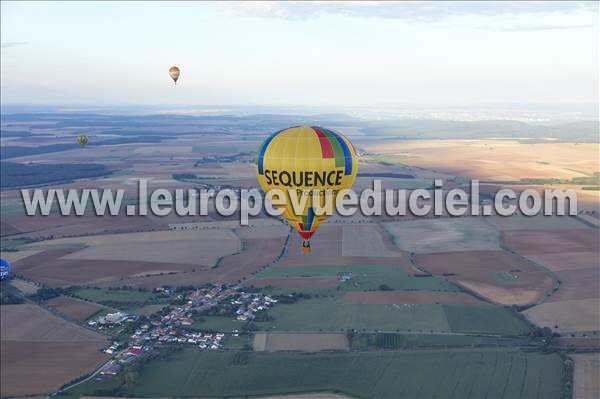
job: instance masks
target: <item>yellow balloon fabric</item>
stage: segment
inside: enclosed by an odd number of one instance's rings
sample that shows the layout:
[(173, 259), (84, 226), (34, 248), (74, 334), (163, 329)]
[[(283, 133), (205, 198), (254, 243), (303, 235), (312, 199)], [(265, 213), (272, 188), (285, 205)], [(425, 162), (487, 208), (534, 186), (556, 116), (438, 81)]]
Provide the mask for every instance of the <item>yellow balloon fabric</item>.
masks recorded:
[[(266, 194), (273, 189), (281, 189), (286, 195), (283, 216), (299, 233), (304, 240), (309, 240), (327, 216), (315, 214), (317, 207), (326, 205), (325, 194), (330, 191), (333, 205), (337, 199), (337, 193), (341, 190), (351, 188), (357, 174), (358, 164), (357, 153), (351, 142), (341, 134), (330, 129), (314, 126), (298, 126), (282, 130), (273, 134), (264, 141), (258, 153), (256, 163), (256, 173), (260, 185)], [(301, 210), (297, 215), (294, 211), (294, 203), (289, 194), (289, 190), (297, 194), (296, 211)], [(302, 195), (307, 197), (303, 207), (301, 200)], [(314, 196), (315, 191), (320, 195)], [(318, 199), (319, 203), (312, 202)]]

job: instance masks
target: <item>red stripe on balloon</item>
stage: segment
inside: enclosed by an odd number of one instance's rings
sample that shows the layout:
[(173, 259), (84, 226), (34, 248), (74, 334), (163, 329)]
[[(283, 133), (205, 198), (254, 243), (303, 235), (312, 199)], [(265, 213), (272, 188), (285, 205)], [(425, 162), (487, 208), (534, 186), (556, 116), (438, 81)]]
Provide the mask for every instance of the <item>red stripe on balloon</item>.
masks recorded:
[(334, 151), (329, 139), (320, 129), (312, 127), (319, 139), (322, 151), (322, 157), (326, 159), (334, 158)]

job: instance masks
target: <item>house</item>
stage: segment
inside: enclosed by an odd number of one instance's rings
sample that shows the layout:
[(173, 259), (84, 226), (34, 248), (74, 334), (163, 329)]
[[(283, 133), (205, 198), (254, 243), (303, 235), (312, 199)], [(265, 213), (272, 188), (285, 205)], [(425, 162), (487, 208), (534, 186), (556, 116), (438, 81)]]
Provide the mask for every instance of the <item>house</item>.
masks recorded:
[(132, 347), (133, 348), (129, 348), (126, 353), (127, 354), (134, 356), (139, 356), (143, 353), (142, 349), (136, 349)]

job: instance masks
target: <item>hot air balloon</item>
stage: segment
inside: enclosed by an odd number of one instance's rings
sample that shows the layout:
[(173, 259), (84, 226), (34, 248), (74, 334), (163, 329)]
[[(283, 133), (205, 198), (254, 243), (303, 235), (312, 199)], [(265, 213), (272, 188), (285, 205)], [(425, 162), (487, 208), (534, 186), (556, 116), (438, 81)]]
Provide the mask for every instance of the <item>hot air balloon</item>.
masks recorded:
[(82, 147), (85, 147), (88, 142), (88, 137), (85, 135), (78, 135), (76, 141), (77, 139), (77, 143)]
[(176, 83), (180, 75), (180, 69), (176, 66), (172, 66), (169, 70), (169, 74), (170, 76), (173, 80), (176, 85)]
[[(310, 252), (310, 240), (320, 225), (329, 216), (315, 214), (315, 205), (325, 206), (325, 196), (308, 195), (308, 199), (304, 205), (302, 215), (296, 215), (288, 189), (293, 192), (320, 193), (331, 192), (333, 204), (340, 199), (335, 195), (341, 190), (351, 188), (357, 174), (358, 162), (357, 153), (351, 142), (341, 134), (330, 129), (314, 126), (298, 126), (276, 132), (265, 140), (258, 153), (256, 163), (256, 173), (261, 188), (267, 193), (273, 189), (279, 189), (286, 193), (286, 202), (283, 215), (290, 225), (294, 227), (303, 239), (303, 252)], [(320, 204), (315, 204), (312, 200), (319, 201), (320, 197)]]
[(2, 259), (0, 257), (0, 280), (4, 280), (9, 278), (12, 268), (10, 263), (8, 260)]

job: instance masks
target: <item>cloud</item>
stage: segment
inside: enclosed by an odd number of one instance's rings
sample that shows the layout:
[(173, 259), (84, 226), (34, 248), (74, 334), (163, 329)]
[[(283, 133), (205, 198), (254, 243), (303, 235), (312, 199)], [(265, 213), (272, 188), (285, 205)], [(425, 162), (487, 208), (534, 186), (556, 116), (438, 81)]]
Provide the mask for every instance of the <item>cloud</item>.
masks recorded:
[(27, 44), (27, 42), (4, 42), (0, 44), (2, 49), (6, 48), (10, 48), (18, 46)]
[(545, 25), (533, 26), (519, 25), (503, 27), (495, 28), (489, 28), (489, 29), (498, 31), (509, 32), (534, 31), (562, 30), (573, 29), (580, 29), (596, 27), (598, 26), (594, 24), (579, 24), (577, 25)]
[(226, 7), (239, 14), (260, 17), (280, 18), (292, 20), (303, 20), (329, 14), (359, 17), (392, 18), (410, 21), (419, 20), (435, 20), (453, 16), (488, 16), (551, 13), (597, 12), (599, 3), (593, 2), (508, 2), (503, 1), (495, 2), (434, 2), (424, 1), (406, 2), (384, 1), (348, 1), (338, 2), (316, 1), (254, 1), (250, 2), (230, 2)]

